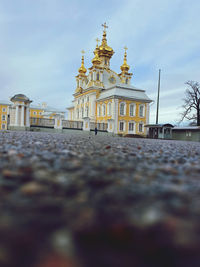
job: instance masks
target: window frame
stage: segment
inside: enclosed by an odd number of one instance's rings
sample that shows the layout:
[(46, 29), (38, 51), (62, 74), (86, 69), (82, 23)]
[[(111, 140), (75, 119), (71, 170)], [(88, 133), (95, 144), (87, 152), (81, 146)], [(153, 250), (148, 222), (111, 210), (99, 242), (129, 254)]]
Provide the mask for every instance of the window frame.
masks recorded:
[[(138, 132), (140, 133), (144, 133), (144, 123), (143, 122), (139, 122), (138, 125)], [(142, 131), (140, 131), (140, 125), (142, 125)]]
[(4, 114), (2, 114), (2, 121), (6, 121), (6, 115)]
[[(119, 108), (119, 115), (121, 116), (125, 116), (126, 114), (126, 103), (125, 102), (121, 102)], [(123, 113), (122, 115), (121, 111), (121, 108), (122, 104), (124, 106)]]
[[(128, 132), (131, 133), (135, 133), (135, 127), (136, 123), (133, 121), (129, 121), (128, 124)], [(130, 125), (133, 125), (133, 129), (131, 131), (130, 129)]]
[[(145, 105), (144, 104), (140, 104), (139, 107), (139, 117), (145, 117)], [(140, 109), (142, 106), (143, 110), (142, 114), (141, 116)]]
[[(134, 117), (135, 115), (136, 106), (135, 103), (130, 103), (129, 106), (129, 115), (130, 117)], [(131, 116), (131, 107), (133, 107), (133, 113)]]
[[(119, 121), (119, 132), (125, 132), (125, 121)], [(121, 125), (123, 125), (123, 127), (121, 129)]]
[(110, 101), (107, 105), (107, 115), (110, 116), (111, 116), (112, 104)]
[(101, 117), (101, 105), (99, 103), (98, 108), (98, 117)]

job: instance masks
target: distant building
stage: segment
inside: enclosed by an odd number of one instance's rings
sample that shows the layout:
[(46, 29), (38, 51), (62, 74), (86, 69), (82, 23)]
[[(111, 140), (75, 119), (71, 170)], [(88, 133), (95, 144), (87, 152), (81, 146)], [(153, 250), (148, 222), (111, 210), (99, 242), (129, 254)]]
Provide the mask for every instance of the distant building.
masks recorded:
[(65, 111), (56, 109), (56, 108), (50, 107), (45, 103), (40, 104), (42, 105), (32, 105), (31, 102), (32, 102), (29, 98), (22, 94), (16, 94), (16, 95), (12, 97), (9, 101), (0, 100), (0, 130), (4, 130), (8, 129), (8, 126), (14, 129), (16, 127), (20, 127), (21, 129), (25, 129), (30, 127), (30, 123), (33, 122), (35, 126), (36, 125), (39, 124), (39, 119), (56, 119), (58, 115), (63, 119), (65, 118)]
[(76, 77), (76, 89), (73, 95), (74, 97), (73, 103), (71, 107), (68, 107), (69, 115), (68, 119), (74, 121), (80, 121), (84, 122), (84, 129), (87, 130), (88, 125), (92, 124), (97, 126), (101, 124), (106, 124), (108, 132), (125, 135), (128, 134), (135, 134), (146, 135), (146, 128), (143, 126), (149, 122), (149, 103), (153, 101), (146, 95), (145, 91), (137, 88), (131, 85), (131, 81), (132, 73), (129, 72), (130, 67), (127, 63), (127, 47), (125, 50), (123, 63), (121, 66), (121, 71), (119, 74), (110, 69), (110, 60), (114, 53), (113, 49), (107, 44), (106, 33), (106, 25), (104, 24), (103, 38), (102, 39), (101, 45), (98, 45), (98, 38), (96, 47), (94, 51), (94, 57), (92, 60), (92, 66), (88, 69), (89, 73), (86, 74), (87, 70), (84, 65), (84, 56), (82, 56), (82, 64), (78, 71), (78, 75)]
[(144, 127), (148, 129), (148, 132), (147, 137), (155, 139), (172, 139), (172, 128), (175, 127), (171, 124), (148, 124)]
[(195, 141), (200, 142), (200, 127), (196, 126), (193, 126), (189, 127), (174, 127), (172, 131), (172, 139), (177, 140), (191, 141)]

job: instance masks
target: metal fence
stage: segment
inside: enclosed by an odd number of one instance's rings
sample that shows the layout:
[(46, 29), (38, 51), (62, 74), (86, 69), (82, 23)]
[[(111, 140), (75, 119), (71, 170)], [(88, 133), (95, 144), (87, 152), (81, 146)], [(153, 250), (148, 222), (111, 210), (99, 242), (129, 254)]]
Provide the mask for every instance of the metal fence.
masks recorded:
[(53, 128), (55, 123), (55, 120), (53, 119), (39, 118), (35, 118), (31, 117), (30, 120), (30, 126), (34, 126), (32, 127), (36, 126), (41, 127)]
[(96, 127), (98, 129), (96, 130), (103, 131), (107, 131), (108, 125), (108, 123), (100, 123), (90, 122), (90, 130), (95, 130)]
[(68, 129), (82, 129), (83, 127), (83, 122), (79, 121), (62, 120), (62, 127)]

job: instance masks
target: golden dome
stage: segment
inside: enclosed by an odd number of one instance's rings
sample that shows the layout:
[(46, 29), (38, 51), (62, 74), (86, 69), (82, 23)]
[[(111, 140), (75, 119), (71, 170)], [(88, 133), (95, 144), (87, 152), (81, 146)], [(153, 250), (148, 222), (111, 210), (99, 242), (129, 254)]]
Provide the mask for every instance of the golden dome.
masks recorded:
[(104, 27), (102, 42), (100, 46), (99, 47), (99, 56), (106, 56), (110, 58), (111, 58), (114, 53), (113, 49), (107, 45), (106, 33), (106, 29), (107, 27), (105, 22), (102, 26)]
[(98, 38), (96, 39), (97, 43), (95, 51), (94, 49), (94, 54), (95, 56), (92, 60), (93, 65), (97, 65), (101, 64), (101, 59), (99, 58), (98, 51), (99, 53), (98, 40), (99, 42)]
[(126, 53), (127, 48), (125, 46), (124, 50), (125, 49), (124, 57), (124, 61), (122, 66), (120, 67), (122, 72), (127, 73), (129, 71), (130, 67), (127, 63), (127, 51)]
[(85, 53), (82, 49), (82, 55), (83, 53), (82, 57), (82, 61), (81, 66), (78, 70), (78, 71), (80, 74), (84, 74), (88, 71), (87, 70), (84, 65), (84, 53)]

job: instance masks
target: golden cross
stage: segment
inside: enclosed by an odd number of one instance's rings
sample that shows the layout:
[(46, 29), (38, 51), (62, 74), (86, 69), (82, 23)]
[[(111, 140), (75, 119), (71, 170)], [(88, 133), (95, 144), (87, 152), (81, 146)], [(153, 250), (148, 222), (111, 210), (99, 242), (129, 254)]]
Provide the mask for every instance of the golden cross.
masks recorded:
[(83, 50), (81, 52), (83, 56), (85, 53), (85, 51)]
[(125, 46), (125, 48), (124, 46), (125, 52), (129, 49)]
[(102, 23), (102, 27), (104, 27), (104, 31), (106, 31), (106, 28), (108, 28), (107, 24), (106, 26), (106, 21), (103, 25)]
[(100, 40), (97, 38), (96, 41), (97, 43), (97, 47)]

